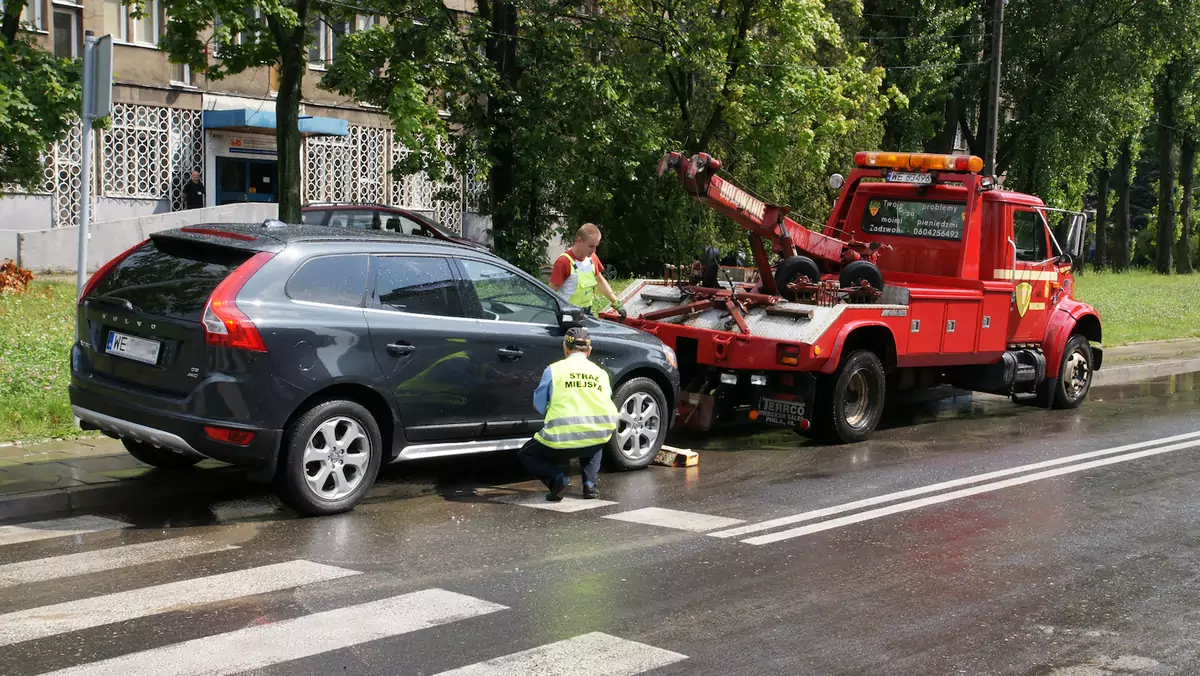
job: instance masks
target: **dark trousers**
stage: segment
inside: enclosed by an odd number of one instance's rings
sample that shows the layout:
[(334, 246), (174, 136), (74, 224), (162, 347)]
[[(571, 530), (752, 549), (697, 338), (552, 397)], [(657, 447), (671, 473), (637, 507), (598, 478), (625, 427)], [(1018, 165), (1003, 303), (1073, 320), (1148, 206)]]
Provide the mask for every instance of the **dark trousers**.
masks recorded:
[(535, 438), (530, 440), (518, 451), (518, 456), (523, 465), (537, 476), (548, 488), (552, 488), (554, 481), (565, 474), (560, 468), (559, 464), (565, 464), (572, 458), (579, 458), (584, 481), (593, 485), (597, 485), (603, 446), (597, 446), (567, 450), (550, 448), (540, 443)]

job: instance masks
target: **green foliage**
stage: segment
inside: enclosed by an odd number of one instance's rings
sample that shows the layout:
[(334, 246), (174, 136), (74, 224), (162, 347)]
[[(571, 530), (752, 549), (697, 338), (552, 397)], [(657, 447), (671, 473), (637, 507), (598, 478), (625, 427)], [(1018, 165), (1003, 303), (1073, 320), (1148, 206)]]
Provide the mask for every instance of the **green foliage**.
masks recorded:
[(1125, 273), (1091, 272), (1076, 278), (1076, 298), (1095, 305), (1104, 323), (1104, 343), (1108, 346), (1151, 340), (1200, 337), (1200, 307), (1194, 301), (1200, 297), (1200, 275), (1162, 277), (1145, 269)]
[(10, 40), (0, 39), (0, 186), (20, 187), (28, 191), (39, 189), (45, 180), (41, 157), (56, 141), (65, 136), (75, 122), (81, 106), (81, 73), (79, 63), (61, 59), (33, 44), (28, 36), (18, 35)]

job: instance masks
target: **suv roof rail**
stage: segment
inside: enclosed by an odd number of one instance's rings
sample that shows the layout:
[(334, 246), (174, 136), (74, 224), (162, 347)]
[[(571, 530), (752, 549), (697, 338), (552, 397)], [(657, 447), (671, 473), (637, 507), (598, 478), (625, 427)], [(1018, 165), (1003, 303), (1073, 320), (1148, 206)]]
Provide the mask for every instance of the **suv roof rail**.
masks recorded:
[(287, 224), (280, 220), (268, 218), (264, 220), (261, 224), (263, 228), (269, 229), (273, 229), (286, 228)]

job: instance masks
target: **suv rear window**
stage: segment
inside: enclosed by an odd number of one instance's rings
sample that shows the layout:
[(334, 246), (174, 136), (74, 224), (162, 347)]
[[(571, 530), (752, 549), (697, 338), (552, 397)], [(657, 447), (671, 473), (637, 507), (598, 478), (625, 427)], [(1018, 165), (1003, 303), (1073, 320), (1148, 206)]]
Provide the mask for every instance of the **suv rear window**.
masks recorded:
[(180, 241), (157, 239), (146, 243), (120, 263), (103, 279), (97, 283), (88, 298), (108, 298), (126, 300), (133, 304), (136, 311), (153, 315), (199, 322), (208, 298), (222, 280), (255, 252)]
[(862, 229), (864, 233), (878, 235), (890, 235), (956, 241), (962, 240), (965, 211), (965, 203), (899, 200), (883, 198), (873, 198), (868, 201), (862, 217)]

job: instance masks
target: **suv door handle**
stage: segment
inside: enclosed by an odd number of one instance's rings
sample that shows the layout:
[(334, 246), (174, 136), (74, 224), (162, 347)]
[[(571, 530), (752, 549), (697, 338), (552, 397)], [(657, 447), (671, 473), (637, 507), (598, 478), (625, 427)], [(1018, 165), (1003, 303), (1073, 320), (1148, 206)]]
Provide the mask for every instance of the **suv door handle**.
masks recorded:
[(504, 360), (513, 361), (520, 359), (523, 355), (523, 353), (520, 349), (510, 346), (508, 347), (498, 349), (497, 353), (500, 358)]
[(408, 356), (415, 351), (416, 347), (406, 342), (395, 342), (397, 343), (388, 344), (386, 348), (389, 354), (398, 357)]

